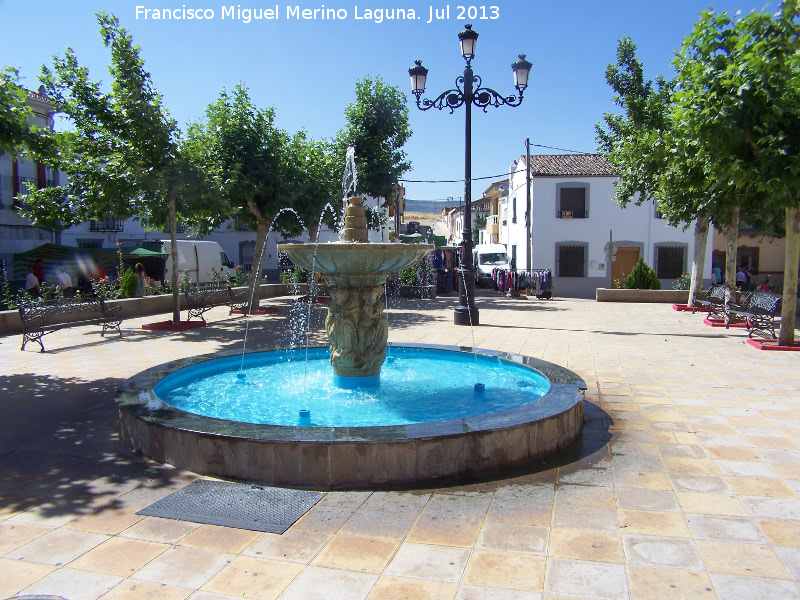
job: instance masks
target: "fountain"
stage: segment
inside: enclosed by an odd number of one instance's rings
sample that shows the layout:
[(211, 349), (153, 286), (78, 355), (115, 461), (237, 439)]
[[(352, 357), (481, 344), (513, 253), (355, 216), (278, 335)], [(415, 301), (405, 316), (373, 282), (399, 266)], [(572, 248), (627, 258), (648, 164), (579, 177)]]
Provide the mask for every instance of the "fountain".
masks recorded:
[[(155, 460), (203, 474), (313, 489), (370, 488), (387, 484), (406, 484), (494, 469), (535, 460), (573, 442), (583, 430), (583, 382), (573, 371), (535, 358), (472, 348), (388, 344), (388, 323), (381, 299), (385, 277), (421, 260), (433, 247), (426, 245), (369, 243), (362, 198), (349, 197), (342, 242), (323, 244), (279, 244), (297, 266), (323, 274), (332, 287), (326, 326), (330, 347), (246, 354), (235, 351), (178, 360), (149, 369), (126, 381), (117, 392), (121, 439), (135, 450)], [(472, 361), (483, 383), (464, 382)], [(331, 367), (318, 368), (325, 360)]]
[(389, 273), (397, 272), (423, 259), (435, 247), (422, 244), (374, 244), (368, 242), (367, 220), (361, 197), (350, 197), (345, 214), (345, 227), (342, 234), (344, 243), (316, 244), (279, 244), (278, 249), (286, 252), (293, 262), (308, 271), (321, 273), (331, 285), (331, 301), (325, 325), (330, 344), (330, 363), (343, 386), (378, 386), (381, 367), (385, 360), (388, 337), (388, 321), (383, 312), (383, 284)]

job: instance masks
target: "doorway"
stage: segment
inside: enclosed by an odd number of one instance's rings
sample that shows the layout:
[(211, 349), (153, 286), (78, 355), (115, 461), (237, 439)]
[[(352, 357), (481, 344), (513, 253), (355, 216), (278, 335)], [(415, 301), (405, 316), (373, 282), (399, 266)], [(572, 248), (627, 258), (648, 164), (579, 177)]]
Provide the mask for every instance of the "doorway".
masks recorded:
[(611, 263), (612, 282), (618, 279), (622, 279), (624, 272), (624, 277), (627, 277), (639, 259), (640, 247), (618, 247), (616, 256), (616, 260)]

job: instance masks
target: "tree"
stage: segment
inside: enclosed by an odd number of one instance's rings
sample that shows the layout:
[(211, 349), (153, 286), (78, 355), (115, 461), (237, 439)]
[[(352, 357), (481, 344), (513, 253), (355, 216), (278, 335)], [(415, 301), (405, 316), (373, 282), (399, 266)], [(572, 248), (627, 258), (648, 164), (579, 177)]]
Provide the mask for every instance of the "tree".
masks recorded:
[(31, 125), (30, 119), (33, 115), (26, 103), (27, 93), (23, 87), (19, 85), (20, 76), (17, 70), (11, 67), (5, 67), (0, 73), (0, 155), (7, 153), (13, 157), (23, 154), (27, 149), (38, 148), (42, 140), (37, 127)]
[(658, 75), (655, 82), (645, 80), (643, 66), (636, 56), (636, 44), (627, 36), (618, 42), (617, 65), (609, 64), (606, 70), (606, 80), (615, 92), (613, 101), (625, 111), (623, 115), (608, 113), (604, 115), (605, 128), (598, 124), (596, 128), (599, 149), (616, 168), (615, 201), (623, 207), (632, 202), (639, 204), (653, 198), (658, 204), (658, 208), (670, 225), (686, 227), (695, 220), (695, 241), (689, 302), (691, 307), (696, 292), (702, 283), (711, 206), (701, 204), (710, 195), (709, 182), (704, 176), (704, 163), (695, 159), (693, 153), (677, 150), (676, 145), (692, 142), (682, 137), (672, 113), (675, 82)]
[[(232, 92), (222, 91), (217, 101), (207, 107), (205, 121), (190, 126), (188, 134), (191, 143), (202, 155), (201, 164), (213, 182), (217, 192), (227, 203), (226, 213), (254, 226), (256, 230), (256, 242), (249, 297), (254, 298), (259, 285), (268, 233), (277, 217), (284, 209), (292, 207), (301, 190), (298, 177), (301, 166), (292, 161), (292, 150), (296, 151), (302, 140), (292, 138), (274, 125), (274, 108), (259, 109), (252, 102), (245, 86), (239, 83)], [(291, 222), (284, 220), (284, 227), (296, 227)]]
[[(800, 24), (798, 0), (785, 0), (776, 14), (754, 12), (734, 22), (726, 13), (703, 12), (691, 35), (686, 38), (675, 60), (681, 86), (676, 95), (678, 114), (700, 141), (698, 151), (709, 158), (711, 174), (718, 180), (729, 182), (741, 206), (772, 213), (778, 208), (784, 211), (786, 227), (786, 250), (781, 328), (779, 338), (779, 345), (793, 345), (798, 265), (800, 258)], [(731, 227), (738, 225), (735, 207), (732, 211)]]
[[(200, 224), (213, 225), (215, 211), (209, 202), (197, 203), (198, 190), (204, 189), (202, 174), (182, 150), (180, 131), (164, 106), (140, 55), (140, 49), (114, 16), (101, 12), (97, 16), (104, 45), (111, 50), (111, 91), (104, 94), (100, 83), (91, 81), (87, 69), (79, 65), (76, 55), (68, 48), (63, 58), (54, 58), (53, 70), (43, 66), (41, 79), (47, 94), (53, 101), (57, 110), (67, 115), (75, 129), (52, 134), (51, 138), (56, 151), (51, 164), (68, 175), (69, 182), (57, 188), (32, 191), (30, 200), (21, 211), (36, 224), (47, 223), (64, 227), (112, 214), (120, 219), (134, 218), (159, 229), (169, 223), (172, 248), (176, 248), (176, 226), (179, 214), (183, 220), (197, 217)], [(173, 322), (177, 324), (180, 320), (177, 252), (172, 251)]]
[(358, 179), (357, 193), (385, 199), (393, 199), (393, 188), (403, 174), (411, 168), (403, 148), (411, 133), (408, 118), (407, 98), (397, 87), (385, 83), (380, 76), (373, 78), (368, 76), (356, 83), (356, 100), (346, 108), (345, 113), (347, 124), (345, 129), (340, 131), (337, 137), (337, 146), (340, 163), (344, 169), (346, 146), (354, 146)]
[(302, 224), (308, 230), (309, 242), (317, 242), (320, 224), (324, 222), (334, 229), (342, 213), (342, 195), (341, 174), (343, 170), (343, 162), (339, 162), (334, 145), (327, 141), (316, 141), (307, 137), (306, 131), (301, 131), (292, 136), (287, 147), (288, 156), (287, 166), (298, 171), (293, 178), (297, 185), (292, 191), (292, 211), (285, 211), (276, 218), (274, 227), (286, 237), (292, 237), (302, 232)]

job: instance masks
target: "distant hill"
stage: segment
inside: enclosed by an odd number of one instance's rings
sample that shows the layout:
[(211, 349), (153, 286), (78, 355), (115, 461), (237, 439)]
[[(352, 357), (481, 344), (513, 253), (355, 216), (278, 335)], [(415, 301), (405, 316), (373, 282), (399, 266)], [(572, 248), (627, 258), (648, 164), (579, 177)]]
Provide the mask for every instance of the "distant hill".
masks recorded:
[(412, 213), (435, 214), (438, 218), (441, 214), (442, 209), (446, 207), (458, 206), (458, 199), (454, 200), (452, 203), (444, 201), (433, 201), (411, 200), (405, 200), (405, 213)]

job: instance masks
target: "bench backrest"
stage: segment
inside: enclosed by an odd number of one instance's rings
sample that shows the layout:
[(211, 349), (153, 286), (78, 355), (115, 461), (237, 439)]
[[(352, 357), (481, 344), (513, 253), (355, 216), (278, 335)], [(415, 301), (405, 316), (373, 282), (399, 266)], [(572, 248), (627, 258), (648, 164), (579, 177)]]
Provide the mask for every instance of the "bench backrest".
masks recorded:
[(710, 298), (725, 299), (725, 289), (726, 289), (724, 285), (715, 285), (710, 289), (708, 293), (708, 297)]
[(781, 311), (782, 301), (782, 296), (778, 294), (774, 294), (766, 292), (751, 292), (742, 304), (746, 310), (757, 310), (765, 313), (776, 314)]
[(91, 298), (63, 298), (24, 306), (20, 304), (19, 309), (20, 318), (24, 322), (37, 321), (39, 325), (44, 324), (58, 323), (64, 320), (62, 315), (81, 313), (105, 313), (105, 304), (101, 299)]
[(204, 286), (202, 287), (197, 287), (186, 290), (185, 295), (189, 304), (194, 305), (205, 302), (228, 301), (232, 296), (232, 288), (225, 286)]

